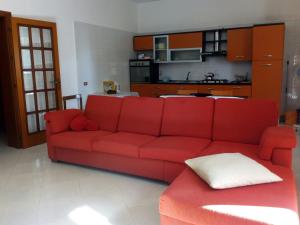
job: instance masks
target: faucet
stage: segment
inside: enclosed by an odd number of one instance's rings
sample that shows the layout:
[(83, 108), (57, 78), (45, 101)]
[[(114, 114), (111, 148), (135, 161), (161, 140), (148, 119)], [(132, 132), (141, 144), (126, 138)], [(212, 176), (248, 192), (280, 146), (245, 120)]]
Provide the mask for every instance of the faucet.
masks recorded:
[(186, 76), (186, 81), (189, 81), (190, 76), (191, 72), (188, 72)]

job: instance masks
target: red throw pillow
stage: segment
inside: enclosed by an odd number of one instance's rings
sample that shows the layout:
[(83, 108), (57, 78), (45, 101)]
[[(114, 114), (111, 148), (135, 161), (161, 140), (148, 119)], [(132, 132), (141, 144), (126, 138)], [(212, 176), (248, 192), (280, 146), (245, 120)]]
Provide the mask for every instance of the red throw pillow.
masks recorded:
[(85, 130), (90, 131), (94, 131), (98, 130), (99, 127), (98, 126), (97, 122), (91, 120), (87, 120), (87, 123), (85, 127)]
[(88, 120), (84, 115), (80, 115), (76, 117), (71, 121), (70, 126), (71, 130), (76, 131), (83, 131), (87, 125), (88, 124)]

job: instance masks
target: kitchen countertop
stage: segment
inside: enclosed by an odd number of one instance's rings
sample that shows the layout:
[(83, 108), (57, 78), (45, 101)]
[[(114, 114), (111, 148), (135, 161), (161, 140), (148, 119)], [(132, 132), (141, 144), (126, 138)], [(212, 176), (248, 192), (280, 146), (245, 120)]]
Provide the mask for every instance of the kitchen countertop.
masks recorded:
[(134, 84), (164, 84), (168, 85), (172, 84), (177, 85), (250, 85), (253, 83), (249, 82), (232, 83), (231, 82), (225, 83), (204, 83), (201, 81), (189, 81), (187, 82), (183, 80), (184, 81), (174, 81), (176, 82), (171, 81), (167, 82), (159, 81), (156, 83), (131, 83)]

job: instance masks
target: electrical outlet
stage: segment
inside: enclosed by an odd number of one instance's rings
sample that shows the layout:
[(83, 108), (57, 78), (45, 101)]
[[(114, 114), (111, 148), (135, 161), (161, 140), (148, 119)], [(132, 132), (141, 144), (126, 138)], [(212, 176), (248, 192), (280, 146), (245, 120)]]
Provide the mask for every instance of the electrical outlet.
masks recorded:
[(84, 82), (83, 84), (84, 86), (88, 86), (88, 82)]

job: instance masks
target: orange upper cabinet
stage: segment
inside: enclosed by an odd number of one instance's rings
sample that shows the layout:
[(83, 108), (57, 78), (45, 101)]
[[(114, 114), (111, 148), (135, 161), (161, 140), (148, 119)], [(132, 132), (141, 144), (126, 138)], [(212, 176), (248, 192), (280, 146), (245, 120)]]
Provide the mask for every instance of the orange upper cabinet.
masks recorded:
[(137, 51), (148, 51), (153, 50), (153, 36), (136, 36), (135, 38), (134, 36), (134, 41), (133, 41), (134, 46), (134, 50)]
[(253, 32), (253, 61), (268, 60), (281, 60), (283, 59), (284, 51), (284, 43), (285, 29), (285, 25), (283, 24), (280, 24), (276, 25), (268, 25), (258, 26), (254, 27)]
[(227, 57), (228, 61), (251, 61), (252, 59), (252, 28), (242, 28), (240, 29), (236, 29), (228, 30), (227, 37), (228, 41), (227, 42)]
[(195, 33), (191, 33), (173, 34), (169, 35), (169, 49), (173, 49), (192, 48), (202, 48), (203, 43), (202, 45), (203, 36), (202, 32), (193, 32)]

